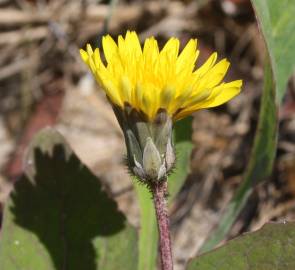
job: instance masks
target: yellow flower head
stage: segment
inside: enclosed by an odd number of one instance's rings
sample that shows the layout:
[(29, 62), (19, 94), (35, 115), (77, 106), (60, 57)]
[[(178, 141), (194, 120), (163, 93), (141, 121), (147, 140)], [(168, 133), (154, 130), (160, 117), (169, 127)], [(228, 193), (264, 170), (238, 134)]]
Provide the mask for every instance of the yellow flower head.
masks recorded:
[(241, 80), (226, 83), (222, 82), (230, 63), (225, 59), (216, 63), (217, 54), (213, 53), (209, 58), (200, 68), (196, 69), (195, 64), (199, 53), (196, 40), (191, 39), (179, 55), (179, 40), (172, 37), (160, 51), (156, 40), (152, 37), (147, 39), (142, 49), (136, 32), (127, 31), (125, 38), (119, 35), (117, 43), (108, 35), (103, 38), (102, 43), (106, 64), (101, 60), (99, 49), (93, 50), (88, 43), (86, 51), (80, 50), (82, 58), (89, 67), (97, 81), (104, 90), (113, 107), (115, 113), (123, 132), (127, 149), (127, 160), (130, 171), (145, 183), (151, 187), (155, 182), (164, 180), (172, 169), (175, 162), (175, 150), (173, 145), (172, 134), (173, 122), (182, 118), (200, 109), (217, 106), (226, 102), (239, 93), (242, 85)]
[(195, 65), (199, 52), (197, 49), (197, 41), (192, 38), (179, 55), (179, 40), (175, 38), (171, 37), (160, 52), (158, 44), (154, 37), (146, 39), (142, 49), (136, 32), (127, 31), (125, 38), (120, 35), (116, 44), (114, 40), (108, 35), (103, 37), (102, 43), (106, 63), (105, 65), (101, 59), (98, 47), (93, 51), (88, 43), (86, 51), (81, 48), (80, 52), (83, 60), (89, 67), (98, 82), (105, 92), (111, 102), (123, 109), (128, 104), (139, 112), (143, 112), (149, 120), (153, 120), (160, 109), (164, 109), (171, 118), (175, 121), (184, 117), (200, 109), (214, 107), (223, 104), (235, 96), (239, 93), (242, 85), (242, 81), (238, 80), (227, 83), (222, 82), (223, 79), (229, 67), (229, 62), (225, 59), (216, 63), (217, 57), (217, 53), (213, 53), (205, 63), (200, 68), (196, 69)]

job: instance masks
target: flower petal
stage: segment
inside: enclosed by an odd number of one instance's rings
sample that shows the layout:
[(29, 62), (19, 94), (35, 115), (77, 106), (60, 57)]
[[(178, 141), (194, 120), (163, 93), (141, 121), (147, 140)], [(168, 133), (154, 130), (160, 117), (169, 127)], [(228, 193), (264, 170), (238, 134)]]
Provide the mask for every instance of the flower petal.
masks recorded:
[(112, 62), (112, 60), (118, 58), (118, 47), (113, 39), (110, 35), (106, 35), (108, 36), (104, 36), (102, 40), (102, 44), (105, 57), (108, 64)]
[(186, 116), (199, 109), (212, 107), (220, 105), (229, 100), (239, 93), (242, 85), (242, 80), (226, 83), (221, 83), (229, 67), (229, 62), (224, 59), (215, 64), (217, 59), (217, 53), (213, 53), (205, 63), (199, 68), (195, 70), (195, 63), (199, 54), (197, 47), (197, 40), (191, 39), (179, 55), (179, 39), (171, 37), (160, 52), (158, 44), (154, 37), (146, 39), (142, 50), (138, 36), (135, 31), (127, 31), (125, 36), (119, 36), (116, 44), (112, 37), (108, 35), (102, 38), (103, 51), (106, 59), (106, 66), (103, 62), (98, 48), (93, 51), (92, 47), (88, 43), (85, 50), (80, 50), (82, 60), (86, 63), (98, 82), (104, 90), (110, 101), (124, 109), (125, 104), (127, 103), (136, 110), (144, 112), (149, 120), (153, 120), (157, 112), (160, 108), (164, 109), (175, 121)]
[(212, 93), (208, 99), (207, 103), (201, 106), (201, 108), (209, 108), (218, 106), (223, 104), (231, 99), (240, 93), (242, 85), (242, 80), (237, 80), (232, 82), (221, 84), (223, 85), (218, 86), (213, 89)]
[(196, 76), (201, 77), (205, 74), (211, 69), (209, 68), (212, 68), (215, 63), (217, 59), (217, 54), (218, 53), (214, 52), (203, 65), (194, 72), (194, 75), (198, 75)]

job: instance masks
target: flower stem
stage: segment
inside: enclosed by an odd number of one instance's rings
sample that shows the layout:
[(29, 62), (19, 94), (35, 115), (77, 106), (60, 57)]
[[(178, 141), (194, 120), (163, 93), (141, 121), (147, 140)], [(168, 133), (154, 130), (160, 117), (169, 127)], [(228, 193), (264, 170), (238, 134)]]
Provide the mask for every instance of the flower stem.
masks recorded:
[(153, 194), (153, 198), (156, 212), (156, 216), (158, 224), (159, 234), (159, 239), (162, 270), (173, 270), (172, 252), (171, 245), (169, 226), (169, 221), (167, 208), (167, 204), (165, 196), (167, 191), (167, 180), (155, 184), (152, 189)]

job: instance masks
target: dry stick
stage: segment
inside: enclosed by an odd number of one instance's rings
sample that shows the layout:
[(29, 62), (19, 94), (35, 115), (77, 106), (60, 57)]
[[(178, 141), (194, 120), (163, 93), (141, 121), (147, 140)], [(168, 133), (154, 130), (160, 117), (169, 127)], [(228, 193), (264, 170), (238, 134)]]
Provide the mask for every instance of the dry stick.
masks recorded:
[(173, 270), (172, 251), (171, 247), (171, 243), (169, 227), (169, 221), (167, 207), (167, 202), (165, 197), (167, 190), (167, 178), (165, 181), (161, 182), (155, 184), (152, 189), (155, 208), (156, 212), (156, 216), (158, 224), (159, 235), (160, 245), (160, 250), (162, 270)]

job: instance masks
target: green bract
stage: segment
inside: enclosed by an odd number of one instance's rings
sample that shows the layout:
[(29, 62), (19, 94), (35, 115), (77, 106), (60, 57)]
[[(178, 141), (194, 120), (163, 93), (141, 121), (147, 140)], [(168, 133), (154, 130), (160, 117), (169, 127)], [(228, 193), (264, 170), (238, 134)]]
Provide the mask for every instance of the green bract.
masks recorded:
[(160, 110), (153, 121), (147, 121), (144, 116), (130, 107), (126, 106), (124, 110), (123, 110), (118, 107), (113, 107), (119, 123), (124, 133), (125, 141), (127, 149), (127, 160), (130, 171), (143, 182), (148, 184), (152, 182), (164, 180), (173, 167), (175, 162), (175, 153), (172, 141), (172, 120), (164, 110)]

